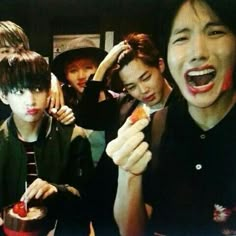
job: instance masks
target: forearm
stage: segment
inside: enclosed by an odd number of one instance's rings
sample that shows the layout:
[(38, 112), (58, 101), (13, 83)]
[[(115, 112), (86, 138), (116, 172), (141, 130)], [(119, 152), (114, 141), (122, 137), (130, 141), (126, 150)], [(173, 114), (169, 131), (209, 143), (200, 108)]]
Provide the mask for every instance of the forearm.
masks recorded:
[(145, 209), (145, 205), (143, 200), (142, 187), (142, 175), (133, 175), (128, 172), (123, 170), (124, 169), (119, 168), (118, 186), (117, 193), (114, 206), (114, 215), (120, 231), (121, 236), (134, 236), (132, 235), (139, 236), (144, 235), (144, 232), (147, 219), (147, 214)]
[(107, 64), (103, 62), (102, 61), (96, 71), (92, 80), (97, 81), (103, 81), (104, 78), (107, 70), (108, 70), (109, 67), (105, 65)]

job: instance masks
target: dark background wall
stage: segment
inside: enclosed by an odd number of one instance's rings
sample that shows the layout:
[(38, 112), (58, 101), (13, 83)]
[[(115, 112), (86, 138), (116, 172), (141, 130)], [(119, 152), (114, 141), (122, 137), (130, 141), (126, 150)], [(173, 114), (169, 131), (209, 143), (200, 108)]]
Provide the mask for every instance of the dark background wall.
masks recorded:
[(101, 33), (101, 47), (104, 47), (104, 33), (107, 31), (115, 31), (115, 43), (117, 42), (126, 34), (133, 31), (154, 34), (156, 33), (156, 24), (160, 0), (0, 0), (0, 20), (11, 20), (23, 27), (30, 40), (31, 49), (37, 51), (43, 55), (52, 58), (52, 47), (53, 35), (60, 34), (72, 34), (95, 33)]

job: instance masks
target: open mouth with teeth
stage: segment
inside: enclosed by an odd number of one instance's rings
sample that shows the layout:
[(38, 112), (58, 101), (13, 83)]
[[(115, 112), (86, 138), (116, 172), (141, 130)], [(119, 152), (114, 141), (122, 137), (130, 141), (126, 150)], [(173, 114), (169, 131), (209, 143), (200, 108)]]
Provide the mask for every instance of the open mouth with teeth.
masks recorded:
[(204, 69), (206, 70), (196, 71), (191, 71), (187, 73), (186, 78), (187, 83), (190, 90), (195, 93), (205, 92), (211, 89), (213, 85), (212, 81), (214, 80), (216, 73), (217, 72), (213, 69)]

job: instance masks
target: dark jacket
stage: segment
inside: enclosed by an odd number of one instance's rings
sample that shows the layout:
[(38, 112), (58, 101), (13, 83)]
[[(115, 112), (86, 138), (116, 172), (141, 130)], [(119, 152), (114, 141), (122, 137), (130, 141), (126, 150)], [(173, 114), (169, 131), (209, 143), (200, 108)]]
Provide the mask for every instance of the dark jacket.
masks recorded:
[[(72, 141), (72, 136), (74, 128), (72, 125), (66, 126), (61, 124), (51, 117), (46, 114), (42, 123), (38, 139), (34, 145), (37, 166), (38, 170), (38, 177), (50, 183), (56, 184), (59, 190), (58, 194), (49, 197), (43, 202), (48, 208), (49, 218), (57, 218), (60, 227), (60, 222), (64, 222), (64, 229), (59, 228), (63, 231), (67, 226), (65, 223), (71, 224), (67, 221), (69, 215), (80, 220), (72, 226), (74, 232), (78, 231), (82, 228), (83, 231), (88, 231), (88, 222), (84, 207), (85, 205), (82, 201), (89, 176), (91, 176), (92, 164), (90, 146), (88, 140), (78, 136)], [(0, 126), (0, 194), (0, 208), (18, 202), (24, 192), (24, 185), (26, 178), (27, 171), (26, 167), (27, 159), (23, 145), (17, 137), (17, 130), (12, 117), (10, 117)], [(81, 199), (73, 195), (62, 186), (68, 184), (78, 189), (82, 195)], [(69, 213), (70, 209), (74, 209), (73, 211)], [(79, 226), (81, 221), (83, 226)]]

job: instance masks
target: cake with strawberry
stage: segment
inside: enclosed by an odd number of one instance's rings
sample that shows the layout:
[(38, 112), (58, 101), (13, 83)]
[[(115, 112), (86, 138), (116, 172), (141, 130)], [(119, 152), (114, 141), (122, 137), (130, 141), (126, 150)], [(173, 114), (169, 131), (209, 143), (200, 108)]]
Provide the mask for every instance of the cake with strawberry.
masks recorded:
[(45, 218), (47, 211), (45, 207), (39, 206), (34, 206), (27, 208), (24, 202), (20, 201), (13, 205), (14, 206), (6, 207), (4, 210), (4, 231), (6, 235), (11, 236), (16, 236), (14, 235), (23, 236), (33, 236), (40, 235), (41, 230), (44, 228)]

